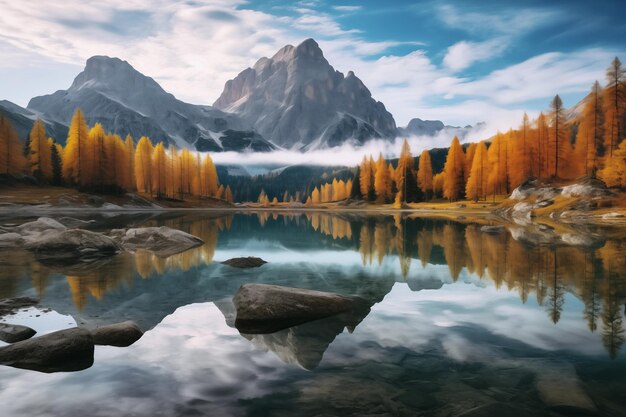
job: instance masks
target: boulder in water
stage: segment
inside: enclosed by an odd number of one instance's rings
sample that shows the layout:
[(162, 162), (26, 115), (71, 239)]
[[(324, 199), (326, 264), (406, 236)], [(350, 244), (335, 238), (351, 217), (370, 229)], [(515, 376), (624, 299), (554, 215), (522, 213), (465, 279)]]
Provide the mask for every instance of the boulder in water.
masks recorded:
[(131, 345), (141, 338), (144, 334), (134, 321), (128, 321), (111, 325), (99, 327), (92, 331), (93, 340), (96, 345), (106, 345), (120, 347), (126, 347)]
[(237, 311), (235, 326), (243, 333), (259, 334), (264, 333), (272, 333), (299, 324), (349, 311), (361, 304), (360, 299), (348, 297), (333, 293), (263, 284), (243, 284), (232, 299)]
[(51, 231), (42, 234), (36, 239), (26, 243), (26, 248), (34, 252), (38, 259), (43, 262), (62, 263), (75, 263), (78, 261), (86, 261), (93, 260), (114, 255), (122, 249), (119, 244), (108, 236), (98, 233), (85, 230), (75, 229), (67, 229), (69, 230)]
[(239, 257), (235, 258), (231, 258), (221, 263), (232, 267), (241, 268), (252, 268), (259, 267), (267, 263), (266, 261), (260, 258), (256, 257)]
[(195, 236), (185, 232), (167, 227), (162, 226), (160, 227), (153, 227), (122, 229), (115, 229), (111, 231), (110, 236), (122, 245), (125, 249), (130, 250), (144, 249), (152, 252), (161, 257), (167, 257), (190, 249), (204, 244), (203, 240)]
[(8, 324), (6, 323), (0, 323), (0, 340), (7, 343), (13, 343), (29, 339), (35, 335), (36, 331), (29, 327), (25, 326)]
[(0, 349), (0, 364), (17, 368), (33, 370), (46, 373), (79, 371), (91, 367), (94, 359), (94, 342), (91, 333), (85, 329), (73, 328), (59, 331), (31, 339), (18, 342)]

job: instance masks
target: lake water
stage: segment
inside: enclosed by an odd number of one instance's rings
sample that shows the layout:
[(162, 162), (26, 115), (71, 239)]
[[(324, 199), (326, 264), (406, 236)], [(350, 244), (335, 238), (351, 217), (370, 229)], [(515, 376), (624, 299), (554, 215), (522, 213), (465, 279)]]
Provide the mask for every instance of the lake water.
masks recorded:
[[(589, 245), (568, 231), (551, 244), (535, 244), (519, 231), (487, 234), (478, 225), (395, 216), (310, 213), (193, 213), (189, 214), (127, 215), (100, 219), (92, 228), (97, 230), (140, 225), (165, 225), (196, 234), (206, 242), (202, 247), (163, 259), (146, 252), (120, 254), (106, 262), (76, 267), (43, 266), (27, 252), (0, 251), (0, 298), (26, 295), (41, 298), (41, 305), (53, 310), (26, 309), (6, 321), (32, 325), (40, 334), (85, 323), (104, 324), (134, 319), (146, 333), (141, 340), (127, 348), (96, 346), (94, 366), (79, 372), (47, 374), (0, 366), (0, 416), (461, 416), (555, 416), (573, 413), (626, 416), (626, 366), (624, 318), (626, 303), (626, 241), (617, 230), (593, 230), (594, 241)], [(234, 326), (235, 312), (231, 299), (243, 283), (266, 283), (362, 296), (372, 308), (357, 317), (338, 316), (312, 322), (267, 335), (241, 335)], [(258, 256), (269, 262), (259, 268), (240, 270), (219, 263), (236, 256)]]

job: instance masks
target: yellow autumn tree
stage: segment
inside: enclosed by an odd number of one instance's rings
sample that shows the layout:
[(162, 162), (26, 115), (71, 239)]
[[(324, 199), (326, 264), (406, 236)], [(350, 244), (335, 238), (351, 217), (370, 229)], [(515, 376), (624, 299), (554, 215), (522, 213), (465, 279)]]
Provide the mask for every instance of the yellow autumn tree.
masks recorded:
[(376, 196), (378, 202), (386, 202), (390, 196), (389, 191), (390, 177), (388, 168), (386, 163), (383, 158), (382, 153), (380, 153), (376, 165), (375, 173), (374, 188)]
[(225, 188), (224, 198), (227, 202), (232, 203), (233, 203), (233, 195), (231, 190), (230, 185), (227, 185), (226, 190)]
[(599, 173), (600, 178), (605, 181), (608, 186), (626, 188), (626, 140), (622, 140), (618, 148), (613, 152), (613, 157), (608, 159), (606, 165)]
[(418, 185), (423, 193), (427, 197), (432, 194), (433, 190), (433, 176), (432, 165), (430, 155), (427, 150), (423, 150), (420, 156), (419, 161), (419, 165), (417, 175), (417, 179)]
[(484, 142), (480, 142), (477, 146), (474, 155), (472, 165), (466, 187), (466, 197), (469, 199), (477, 200), (486, 198), (488, 181), (489, 165), (487, 153), (487, 149)]
[(599, 164), (598, 155), (598, 151), (603, 143), (603, 125), (604, 116), (602, 106), (602, 88), (597, 80), (592, 87), (590, 94), (585, 98), (583, 116), (576, 137), (574, 161), (576, 165), (576, 176), (585, 175), (589, 175), (594, 176), (598, 169)]
[(318, 188), (316, 187), (315, 187), (312, 192), (311, 195), (311, 202), (314, 204), (319, 204), (321, 201), (320, 192)]
[(203, 173), (205, 188), (205, 195), (210, 196), (215, 196), (219, 187), (219, 182), (217, 173), (216, 168), (211, 157), (207, 154), (204, 158), (203, 163)]
[(29, 137), (29, 162), (31, 173), (40, 181), (50, 182), (52, 179), (52, 163), (51, 148), (47, 138), (44, 123), (39, 119), (37, 119), (32, 128)]
[(373, 173), (374, 169), (373, 162), (371, 155), (370, 154), (369, 160), (365, 155), (360, 165), (360, 190), (362, 197), (366, 200), (368, 200), (374, 187), (374, 178)]
[(124, 142), (124, 147), (125, 161), (127, 165), (124, 167), (123, 188), (128, 191), (132, 191), (136, 188), (135, 175), (135, 153), (134, 142), (132, 136), (128, 134)]
[(63, 177), (68, 184), (84, 185), (83, 172), (85, 168), (83, 164), (85, 158), (88, 138), (88, 127), (81, 109), (77, 109), (73, 115), (69, 130), (65, 148), (63, 153), (62, 166)]
[(148, 137), (142, 136), (138, 141), (135, 154), (134, 163), (136, 185), (137, 191), (141, 193), (152, 194), (152, 159), (153, 147), (152, 143)]
[(158, 198), (162, 198), (166, 196), (167, 186), (167, 154), (166, 154), (163, 142), (159, 142), (154, 149), (152, 157), (152, 181), (151, 181), (153, 193)]
[(443, 173), (444, 173), (443, 196), (451, 201), (457, 200), (463, 196), (465, 187), (464, 172), (465, 157), (458, 138), (455, 136), (448, 151)]

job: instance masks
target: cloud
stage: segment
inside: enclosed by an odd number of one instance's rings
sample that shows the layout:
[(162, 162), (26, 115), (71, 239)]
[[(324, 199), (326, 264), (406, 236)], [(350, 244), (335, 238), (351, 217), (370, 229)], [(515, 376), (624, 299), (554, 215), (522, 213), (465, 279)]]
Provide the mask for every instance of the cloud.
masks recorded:
[(483, 42), (477, 42), (461, 41), (449, 47), (443, 60), (445, 66), (454, 71), (459, 71), (470, 67), (473, 63), (494, 58), (503, 52), (506, 48), (508, 41), (502, 38), (498, 38)]
[(333, 9), (342, 12), (353, 12), (360, 11), (362, 8), (362, 6), (354, 6), (340, 5), (338, 6), (333, 6)]
[(557, 21), (563, 20), (567, 18), (567, 13), (562, 10), (556, 10), (547, 8), (537, 9), (521, 9), (511, 8), (503, 11), (479, 12), (467, 10), (462, 10), (449, 4), (445, 4), (436, 8), (436, 13), (439, 19), (448, 26), (452, 28), (474, 34), (498, 34), (521, 35), (526, 34), (530, 31)]

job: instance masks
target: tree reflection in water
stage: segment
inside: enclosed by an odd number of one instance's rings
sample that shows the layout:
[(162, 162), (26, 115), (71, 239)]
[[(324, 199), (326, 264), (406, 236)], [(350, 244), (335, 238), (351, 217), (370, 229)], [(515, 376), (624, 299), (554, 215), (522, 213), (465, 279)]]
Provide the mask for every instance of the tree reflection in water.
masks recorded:
[(425, 268), (430, 264), (446, 264), (453, 282), (459, 278), (463, 270), (483, 280), (491, 280), (496, 288), (518, 293), (523, 304), (534, 294), (539, 305), (545, 308), (548, 319), (557, 325), (565, 308), (566, 295), (571, 294), (585, 303), (581, 318), (586, 321), (591, 332), (600, 331), (603, 343), (612, 359), (616, 356), (625, 340), (623, 307), (626, 301), (626, 238), (617, 235), (589, 245), (568, 236), (545, 243), (534, 243), (515, 230), (492, 233), (482, 232), (480, 224), (396, 216), (364, 216), (344, 214), (340, 215), (321, 212), (263, 212), (209, 217), (199, 214), (171, 215), (146, 220), (142, 226), (166, 226), (190, 233), (204, 239), (205, 245), (167, 258), (161, 258), (147, 251), (124, 253), (98, 263), (64, 267), (46, 266), (35, 260), (29, 252), (4, 250), (0, 262), (0, 298), (13, 297), (26, 287), (34, 288), (41, 298), (52, 280), (66, 279), (75, 308), (81, 312), (89, 302), (99, 302), (107, 293), (134, 286), (134, 279), (149, 279), (162, 276), (173, 270), (190, 271), (213, 262), (219, 238), (227, 242), (233, 237), (261, 239), (280, 243), (285, 236), (301, 235), (301, 250), (328, 249), (359, 251), (363, 268), (376, 268), (388, 257), (397, 257), (400, 267), (401, 281), (405, 279), (411, 288), (438, 288), (443, 284), (433, 283), (414, 284), (410, 278), (411, 268)]

